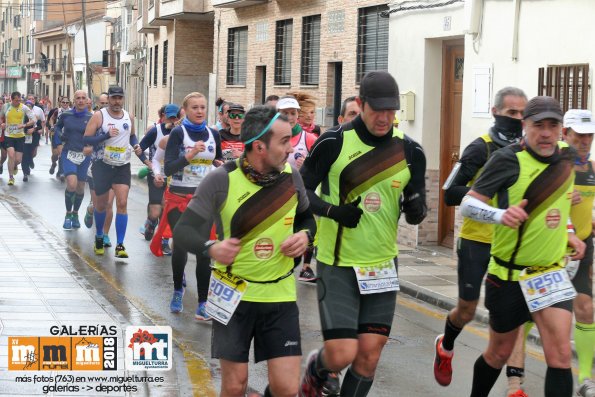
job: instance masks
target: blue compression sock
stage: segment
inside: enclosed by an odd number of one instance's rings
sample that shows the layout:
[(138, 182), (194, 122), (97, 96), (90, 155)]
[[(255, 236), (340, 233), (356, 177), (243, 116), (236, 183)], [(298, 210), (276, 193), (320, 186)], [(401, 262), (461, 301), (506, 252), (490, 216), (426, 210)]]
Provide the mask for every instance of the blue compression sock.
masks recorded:
[(94, 211), (94, 215), (96, 227), (96, 236), (98, 237), (102, 237), (104, 233), (103, 232), (106, 216), (106, 211), (100, 212), (99, 212), (95, 209)]
[(126, 214), (121, 214), (117, 213), (115, 221), (116, 227), (117, 240), (117, 244), (123, 244), (124, 239), (125, 237), (128, 220), (128, 215)]

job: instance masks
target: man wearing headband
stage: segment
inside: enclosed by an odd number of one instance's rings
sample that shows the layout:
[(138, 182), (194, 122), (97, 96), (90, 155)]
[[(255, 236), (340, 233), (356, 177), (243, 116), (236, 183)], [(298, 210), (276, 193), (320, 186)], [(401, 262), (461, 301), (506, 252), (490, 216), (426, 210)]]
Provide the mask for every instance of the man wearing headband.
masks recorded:
[[(320, 216), (317, 260), (319, 308), (324, 344), (322, 349), (310, 353), (301, 387), (301, 396), (322, 395), (366, 396), (372, 386), (376, 368), (382, 350), (388, 339), (395, 311), (398, 280), (396, 268), (398, 250), (397, 243), (397, 224), (400, 213), (404, 212), (408, 224), (419, 224), (425, 217), (427, 209), (425, 198), (425, 157), (422, 147), (393, 126), (394, 114), (399, 108), (399, 91), (395, 80), (388, 72), (377, 71), (366, 74), (362, 79), (357, 100), (361, 113), (352, 121), (329, 130), (317, 140), (300, 171), (305, 184), (313, 213)], [(340, 387), (338, 373), (347, 367), (345, 378)], [(321, 197), (316, 196), (316, 189), (322, 183)]]
[[(250, 346), (253, 338), (255, 362), (267, 360), (270, 382), (265, 391), (265, 396), (297, 395), (298, 391), (301, 354), (301, 346), (298, 309), (296, 303), (296, 282), (293, 274), (294, 258), (299, 258), (312, 242), (316, 226), (299, 172), (286, 161), (292, 150), (290, 142), (291, 128), (286, 118), (269, 107), (257, 106), (246, 113), (240, 136), (245, 145), (245, 153), (238, 159), (229, 162), (208, 174), (198, 187), (193, 197), (174, 230), (174, 241), (193, 254), (210, 256), (215, 263), (211, 279), (207, 312), (214, 318), (212, 337), (212, 357), (220, 360), (222, 372), (221, 395), (245, 395), (248, 378), (248, 365)], [(219, 240), (209, 240), (210, 228), (214, 220)]]

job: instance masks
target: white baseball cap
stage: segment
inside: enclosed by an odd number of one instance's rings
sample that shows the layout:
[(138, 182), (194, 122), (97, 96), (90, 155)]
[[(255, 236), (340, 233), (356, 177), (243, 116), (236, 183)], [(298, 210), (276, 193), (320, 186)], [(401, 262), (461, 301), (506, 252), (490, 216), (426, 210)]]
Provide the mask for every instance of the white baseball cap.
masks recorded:
[(284, 97), (279, 99), (276, 106), (277, 110), (288, 109), (300, 109), (300, 107), (298, 102), (295, 98), (291, 97)]
[(563, 121), (563, 127), (570, 128), (577, 133), (582, 134), (591, 134), (595, 133), (595, 122), (592, 118), (592, 114), (590, 110), (576, 109), (570, 109), (565, 113)]

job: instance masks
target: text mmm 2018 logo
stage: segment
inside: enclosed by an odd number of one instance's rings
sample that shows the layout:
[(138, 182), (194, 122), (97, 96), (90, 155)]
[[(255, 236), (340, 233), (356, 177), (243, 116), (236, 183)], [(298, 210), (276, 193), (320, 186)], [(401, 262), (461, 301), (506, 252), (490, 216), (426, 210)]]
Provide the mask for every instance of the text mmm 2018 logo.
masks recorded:
[(172, 366), (172, 329), (168, 326), (130, 326), (126, 328), (125, 351), (125, 361), (127, 370), (169, 370)]
[(103, 337), (89, 336), (81, 337), (64, 336), (60, 337), (8, 337), (8, 370), (27, 370), (31, 371), (56, 370), (117, 370), (117, 337)]

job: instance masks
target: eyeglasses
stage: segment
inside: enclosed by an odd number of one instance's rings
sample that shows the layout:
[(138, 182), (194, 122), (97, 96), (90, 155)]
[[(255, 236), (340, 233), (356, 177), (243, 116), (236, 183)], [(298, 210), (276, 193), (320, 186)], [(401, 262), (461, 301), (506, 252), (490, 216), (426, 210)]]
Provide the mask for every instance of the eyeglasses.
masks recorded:
[(228, 115), (230, 119), (244, 119), (244, 113), (229, 113)]
[(64, 101), (60, 103), (64, 104), (68, 104), (71, 102), (66, 101)]

